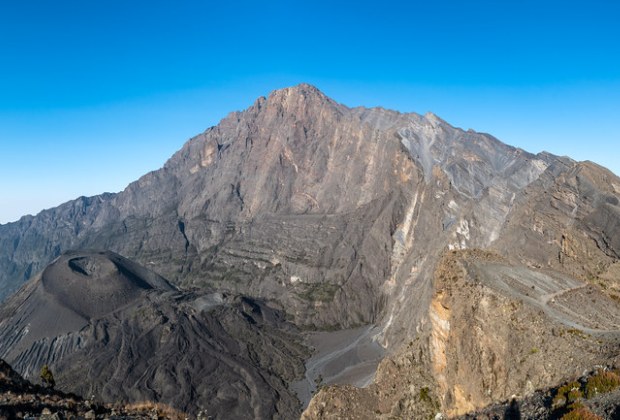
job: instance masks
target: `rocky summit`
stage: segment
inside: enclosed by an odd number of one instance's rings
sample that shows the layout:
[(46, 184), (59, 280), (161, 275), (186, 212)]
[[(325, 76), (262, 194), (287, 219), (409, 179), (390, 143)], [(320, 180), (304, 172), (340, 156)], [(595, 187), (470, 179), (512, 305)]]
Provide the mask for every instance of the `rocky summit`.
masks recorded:
[[(194, 415), (205, 412), (216, 418), (404, 418), (456, 417), (501, 411), (503, 402), (523, 403), (542, 418), (589, 408), (584, 402), (597, 396), (587, 391), (585, 378), (580, 396), (558, 398), (561, 410), (549, 409), (564, 385), (598, 369), (607, 384), (620, 364), (620, 179), (604, 167), (542, 152), (534, 154), (504, 144), (490, 135), (457, 128), (433, 114), (401, 113), (380, 108), (349, 108), (330, 99), (314, 87), (306, 84), (275, 91), (188, 141), (162, 168), (144, 176), (119, 193), (78, 199), (0, 227), (0, 356), (31, 380), (45, 363), (55, 371), (59, 388), (109, 401), (156, 401)], [(614, 414), (613, 403), (598, 414), (604, 418)]]

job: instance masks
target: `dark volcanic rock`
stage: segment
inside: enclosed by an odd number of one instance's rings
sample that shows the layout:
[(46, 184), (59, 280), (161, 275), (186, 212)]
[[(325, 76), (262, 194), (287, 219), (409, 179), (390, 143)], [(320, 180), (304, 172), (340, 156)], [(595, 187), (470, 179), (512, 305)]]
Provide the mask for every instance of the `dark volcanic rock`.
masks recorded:
[(109, 252), (68, 252), (60, 257), (43, 271), (41, 278), (42, 287), (50, 297), (45, 300), (55, 302), (87, 320), (100, 317), (117, 310), (140, 298), (148, 291), (154, 290), (163, 291), (171, 291), (176, 290), (168, 282), (156, 274), (116, 254)]
[(164, 402), (192, 415), (202, 410), (218, 418), (291, 418), (299, 414), (300, 402), (288, 391), (286, 383), (302, 376), (306, 349), (298, 342), (296, 329), (286, 322), (282, 314), (253, 299), (217, 293), (179, 292), (159, 276), (113, 253), (88, 251), (63, 254), (44, 270), (42, 274), (26, 285), (0, 309), (0, 354), (28, 378), (35, 380), (42, 365), (48, 364), (55, 373), (58, 388), (85, 395), (95, 395), (106, 401), (153, 401)]

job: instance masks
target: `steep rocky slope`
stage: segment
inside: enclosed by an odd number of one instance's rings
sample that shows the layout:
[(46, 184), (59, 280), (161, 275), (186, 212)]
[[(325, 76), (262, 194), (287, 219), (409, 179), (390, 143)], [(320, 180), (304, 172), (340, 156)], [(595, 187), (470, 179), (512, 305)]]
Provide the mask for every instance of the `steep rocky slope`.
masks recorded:
[(323, 342), (306, 365), (305, 382), (295, 389), (307, 396), (315, 385), (342, 381), (362, 385), (369, 382), (378, 359), (388, 356), (379, 366), (374, 383), (365, 389), (324, 387), (309, 406), (306, 416), (352, 415), (357, 417), (457, 414), (549, 386), (593, 365), (612, 363), (618, 353), (617, 322), (620, 293), (620, 178), (597, 165), (541, 153), (536, 155), (503, 144), (492, 136), (456, 128), (434, 115), (403, 114), (379, 108), (348, 108), (331, 100), (312, 86), (301, 85), (273, 92), (244, 111), (234, 113), (190, 141), (159, 170), (146, 175), (119, 194), (80, 199), (0, 228), (0, 293), (7, 294), (67, 249), (110, 249), (167, 277), (174, 285), (250, 296), (282, 310), (298, 328), (335, 330), (358, 326), (354, 331), (323, 333)]
[[(572, 165), (554, 165), (516, 197), (510, 217), (493, 247), (521, 262), (533, 266), (551, 268), (569, 273), (585, 280), (599, 280), (603, 285), (617, 289), (617, 269), (615, 264), (620, 256), (620, 207), (619, 203), (620, 189), (620, 179), (604, 168), (590, 162), (585, 162)], [(611, 276), (605, 280), (605, 273), (611, 270)]]
[(240, 418), (291, 418), (299, 414), (300, 406), (295, 396), (287, 388), (286, 383), (301, 376), (306, 349), (299, 343), (297, 330), (283, 319), (283, 315), (252, 299), (218, 293), (177, 291), (159, 276), (115, 254), (108, 252), (85, 251), (64, 253), (4, 304), (0, 311), (0, 355), (31, 380), (37, 380), (41, 366), (48, 364), (55, 373), (58, 388), (84, 395), (94, 395), (106, 401), (153, 401), (164, 402), (192, 415), (202, 411), (219, 418), (229, 416)]

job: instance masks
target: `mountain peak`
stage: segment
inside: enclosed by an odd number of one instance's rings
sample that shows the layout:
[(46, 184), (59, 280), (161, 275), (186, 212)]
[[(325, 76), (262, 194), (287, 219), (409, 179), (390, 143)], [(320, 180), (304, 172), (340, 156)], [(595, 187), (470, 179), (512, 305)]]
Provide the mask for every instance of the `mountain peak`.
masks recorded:
[(315, 86), (306, 83), (302, 83), (297, 85), (280, 89), (274, 91), (268, 96), (267, 101), (272, 103), (291, 104), (300, 104), (303, 102), (313, 103), (319, 105), (331, 104), (336, 106), (336, 102), (327, 96)]
[(346, 107), (338, 103), (323, 93), (315, 86), (306, 83), (302, 83), (294, 86), (278, 89), (273, 91), (266, 97), (259, 97), (254, 103), (253, 107), (247, 110), (252, 114), (258, 111), (263, 112), (267, 112), (267, 115), (275, 116), (282, 115), (294, 115), (298, 119), (311, 118), (312, 115), (316, 117), (323, 111), (330, 110), (339, 113), (345, 112)]
[(280, 89), (273, 91), (273, 94), (277, 94), (279, 92), (289, 95), (302, 95), (307, 96), (316, 95), (326, 97), (316, 86), (306, 83), (301, 83), (296, 85)]

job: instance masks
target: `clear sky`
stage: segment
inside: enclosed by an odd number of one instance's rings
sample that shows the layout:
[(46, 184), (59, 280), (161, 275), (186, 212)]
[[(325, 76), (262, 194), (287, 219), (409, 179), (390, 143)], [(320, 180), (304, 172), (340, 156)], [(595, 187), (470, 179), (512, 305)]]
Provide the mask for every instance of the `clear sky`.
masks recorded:
[(431, 111), (456, 126), (491, 133), (502, 141), (534, 152), (545, 151), (600, 163), (620, 175), (620, 3), (616, 0), (563, 1), (527, 0), (348, 1), (246, 1), (10, 0), (0, 2), (0, 224), (83, 195), (119, 191), (146, 172), (157, 169), (192, 136), (217, 123), (227, 112), (243, 109), (272, 90), (304, 82), (312, 83), (336, 100), (350, 106), (376, 106), (421, 113)]

